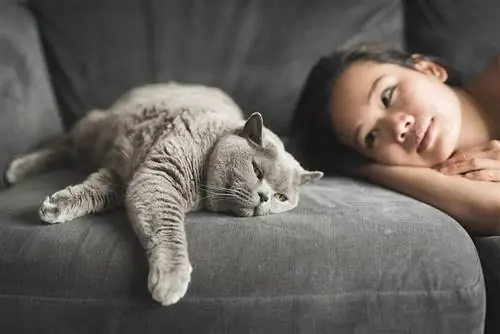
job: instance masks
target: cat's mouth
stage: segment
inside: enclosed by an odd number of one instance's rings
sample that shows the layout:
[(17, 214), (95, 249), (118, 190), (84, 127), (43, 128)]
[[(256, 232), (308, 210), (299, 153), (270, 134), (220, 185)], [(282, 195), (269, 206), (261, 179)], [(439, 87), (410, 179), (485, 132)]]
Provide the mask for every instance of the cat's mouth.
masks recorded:
[(262, 205), (259, 194), (252, 192), (247, 192), (243, 189), (234, 189), (229, 186), (221, 187), (217, 187), (212, 185), (203, 186), (207, 195), (208, 195), (206, 199), (209, 211), (224, 212), (231, 215), (242, 217), (262, 216), (269, 214), (269, 207), (266, 205)]
[(269, 208), (266, 208), (261, 205), (257, 205), (254, 209), (253, 217), (254, 216), (260, 216), (269, 215), (270, 213), (270, 212)]
[(268, 208), (265, 208), (261, 205), (257, 205), (252, 208), (248, 207), (237, 207), (235, 206), (226, 211), (228, 213), (241, 217), (252, 217), (268, 215), (270, 212)]

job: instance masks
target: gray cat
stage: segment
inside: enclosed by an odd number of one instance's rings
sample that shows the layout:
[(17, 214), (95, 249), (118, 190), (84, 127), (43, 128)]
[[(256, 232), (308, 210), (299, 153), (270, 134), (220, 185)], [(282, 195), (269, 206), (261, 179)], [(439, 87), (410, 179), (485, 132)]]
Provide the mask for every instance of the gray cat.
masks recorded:
[(238, 216), (257, 216), (287, 211), (296, 207), (299, 200), (299, 186), (320, 179), (324, 173), (317, 171), (307, 171), (286, 151), (280, 139), (263, 125), (261, 114), (254, 113), (246, 121), (237, 105), (222, 91), (213, 87), (168, 83), (144, 86), (133, 90), (121, 98), (108, 110), (94, 110), (76, 124), (68, 134), (51, 144), (13, 160), (4, 174), (6, 181), (12, 184), (40, 170), (70, 162), (80, 167), (85, 166), (91, 173), (82, 183), (70, 186), (46, 198), (39, 210), (40, 219), (47, 223), (62, 223), (88, 214), (101, 212), (124, 205), (134, 230), (146, 252), (149, 264), (148, 288), (154, 299), (163, 305), (174, 304), (186, 294), (192, 270), (189, 258), (184, 225), (185, 214), (190, 211), (205, 210), (231, 213)]

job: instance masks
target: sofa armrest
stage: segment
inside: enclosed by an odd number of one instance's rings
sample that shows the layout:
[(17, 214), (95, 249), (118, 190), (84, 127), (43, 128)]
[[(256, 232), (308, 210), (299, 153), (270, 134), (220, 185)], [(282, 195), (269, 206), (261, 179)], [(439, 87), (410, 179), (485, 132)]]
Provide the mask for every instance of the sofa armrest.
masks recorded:
[(28, 9), (20, 5), (4, 5), (0, 4), (0, 172), (5, 168), (7, 164), (14, 156), (22, 153), (39, 143), (62, 132), (62, 124), (57, 110), (53, 93), (50, 84), (35, 21)]

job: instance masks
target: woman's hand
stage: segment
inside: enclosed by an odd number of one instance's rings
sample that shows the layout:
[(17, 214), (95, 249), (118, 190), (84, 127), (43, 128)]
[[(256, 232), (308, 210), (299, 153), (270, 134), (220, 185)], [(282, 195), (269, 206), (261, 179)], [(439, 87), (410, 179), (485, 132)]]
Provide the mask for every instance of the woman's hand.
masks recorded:
[(500, 182), (500, 141), (492, 140), (492, 141), (463, 150), (458, 150), (446, 161), (435, 167), (435, 169), (446, 175), (460, 175), (466, 178), (474, 180)]

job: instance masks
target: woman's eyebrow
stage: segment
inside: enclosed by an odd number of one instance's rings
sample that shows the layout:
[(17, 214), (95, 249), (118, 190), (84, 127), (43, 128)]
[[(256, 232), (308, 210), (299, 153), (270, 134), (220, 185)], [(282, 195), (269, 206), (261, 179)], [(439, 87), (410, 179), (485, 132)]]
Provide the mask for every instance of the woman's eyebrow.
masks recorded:
[(372, 96), (379, 83), (384, 76), (385, 75), (381, 75), (375, 80), (370, 88), (368, 95), (368, 100), (367, 98), (368, 103), (370, 100), (371, 102)]

